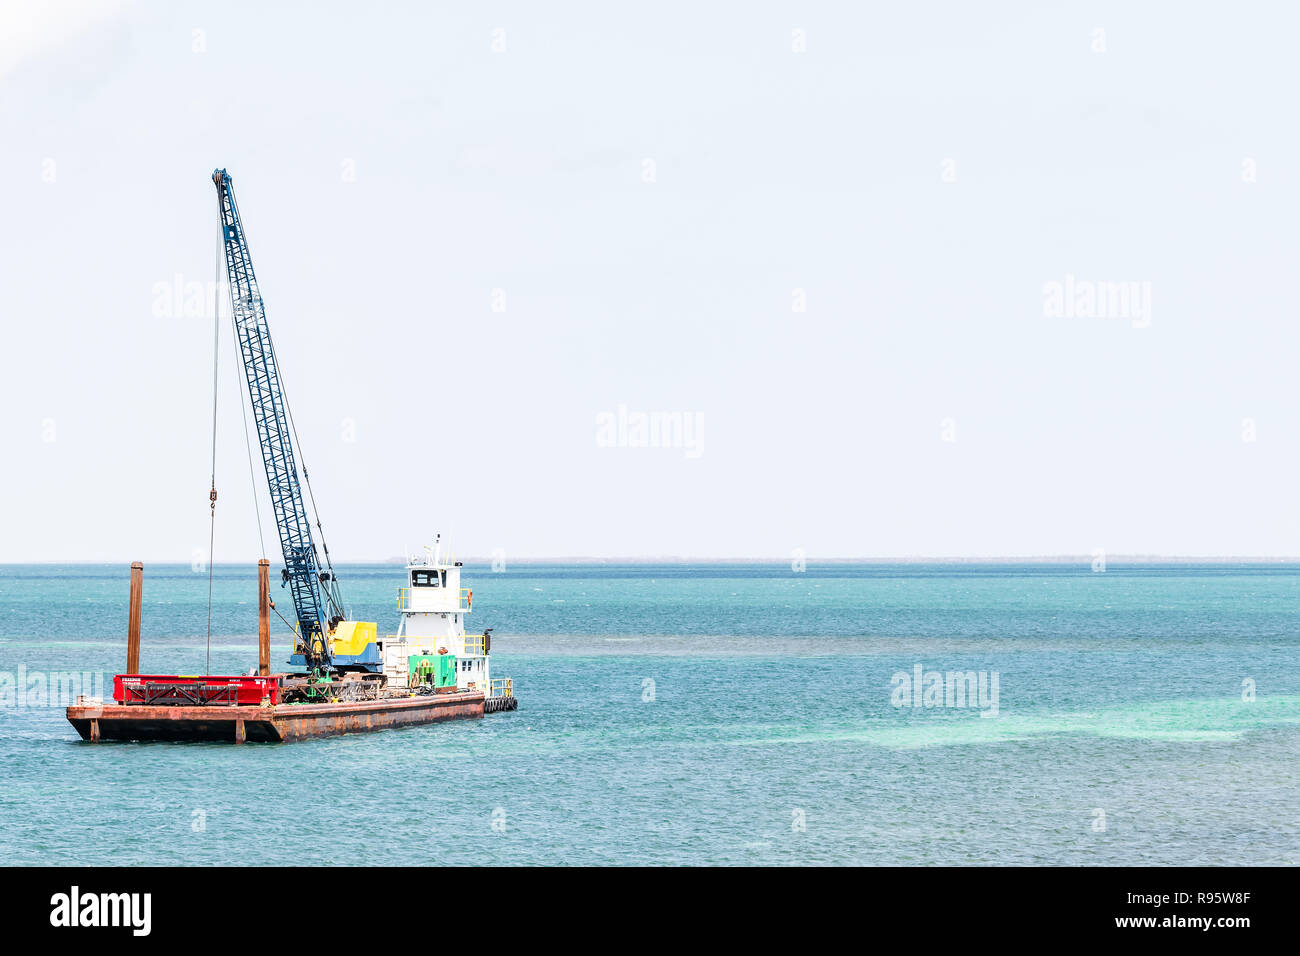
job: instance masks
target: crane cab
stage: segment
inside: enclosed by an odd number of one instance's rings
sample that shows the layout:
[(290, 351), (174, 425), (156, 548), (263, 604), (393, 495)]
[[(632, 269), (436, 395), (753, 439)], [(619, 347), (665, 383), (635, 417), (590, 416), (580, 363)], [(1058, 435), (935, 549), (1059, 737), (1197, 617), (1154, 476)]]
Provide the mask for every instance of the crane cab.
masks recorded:
[(353, 669), (364, 670), (377, 673), (381, 669), (377, 643), (377, 623), (345, 620), (338, 622), (329, 634), (332, 659), (336, 667), (344, 670)]
[[(377, 638), (377, 623), (344, 620), (338, 622), (328, 633), (331, 661), (332, 666), (340, 671), (353, 671), (379, 673), (383, 668)], [(305, 668), (309, 666), (295, 627), (295, 649), (289, 660), (291, 666)]]

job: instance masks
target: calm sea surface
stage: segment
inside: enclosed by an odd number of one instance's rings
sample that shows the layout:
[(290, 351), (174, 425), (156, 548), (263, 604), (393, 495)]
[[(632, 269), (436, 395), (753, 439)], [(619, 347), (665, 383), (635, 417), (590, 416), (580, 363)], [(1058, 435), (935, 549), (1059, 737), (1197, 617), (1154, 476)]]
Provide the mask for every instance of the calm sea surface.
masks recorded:
[[(111, 675), (124, 668), (128, 569), (118, 566), (0, 566), (0, 852), (7, 863), (662, 864), (1293, 864), (1300, 860), (1300, 568), (1292, 565), (1113, 565), (1104, 573), (1067, 565), (812, 565), (797, 575), (786, 565), (511, 565), (502, 573), (467, 565), (464, 583), (474, 589), (473, 630), (493, 626), (493, 674), (514, 677), (520, 711), (460, 722), (282, 745), (85, 744), (39, 692), (49, 674)], [(204, 671), (208, 578), (186, 567), (157, 565), (145, 569), (143, 671), (192, 673)], [(256, 569), (224, 566), (216, 571), (211, 657), (213, 673), (243, 672), (256, 661)], [(899, 680), (924, 672), (974, 672), (998, 683), (996, 704), (900, 706)], [(401, 567), (340, 567), (353, 615), (394, 631)], [(287, 657), (287, 633), (277, 620), (275, 661)], [(272, 592), (290, 618), (288, 591)]]

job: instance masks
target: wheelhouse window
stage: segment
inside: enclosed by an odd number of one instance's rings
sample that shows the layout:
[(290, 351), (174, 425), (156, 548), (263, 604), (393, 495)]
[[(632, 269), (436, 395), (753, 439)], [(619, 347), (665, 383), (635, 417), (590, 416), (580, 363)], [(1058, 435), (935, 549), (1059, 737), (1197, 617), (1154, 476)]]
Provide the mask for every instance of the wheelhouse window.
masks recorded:
[(413, 570), (411, 582), (413, 587), (445, 587), (445, 572), (436, 570)]

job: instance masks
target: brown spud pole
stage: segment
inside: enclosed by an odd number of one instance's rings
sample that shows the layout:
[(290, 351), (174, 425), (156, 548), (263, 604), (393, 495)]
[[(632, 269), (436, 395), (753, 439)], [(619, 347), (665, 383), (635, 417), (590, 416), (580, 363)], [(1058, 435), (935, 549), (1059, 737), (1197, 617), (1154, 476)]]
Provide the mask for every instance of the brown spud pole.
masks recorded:
[(131, 564), (130, 584), (127, 661), (126, 674), (139, 674), (141, 623), (143, 563), (137, 561)]
[(258, 631), (259, 675), (270, 676), (270, 631), (269, 608), (269, 559), (260, 559), (258, 567)]

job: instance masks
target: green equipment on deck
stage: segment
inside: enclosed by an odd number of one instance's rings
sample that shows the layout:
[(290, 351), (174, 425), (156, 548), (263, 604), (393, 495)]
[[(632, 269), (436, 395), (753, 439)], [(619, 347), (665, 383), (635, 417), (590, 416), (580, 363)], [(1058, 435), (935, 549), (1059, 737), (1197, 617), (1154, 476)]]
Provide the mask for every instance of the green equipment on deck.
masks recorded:
[(408, 656), (408, 685), (413, 686), (432, 682), (435, 687), (455, 687), (457, 682), (456, 657), (451, 654), (413, 655)]

